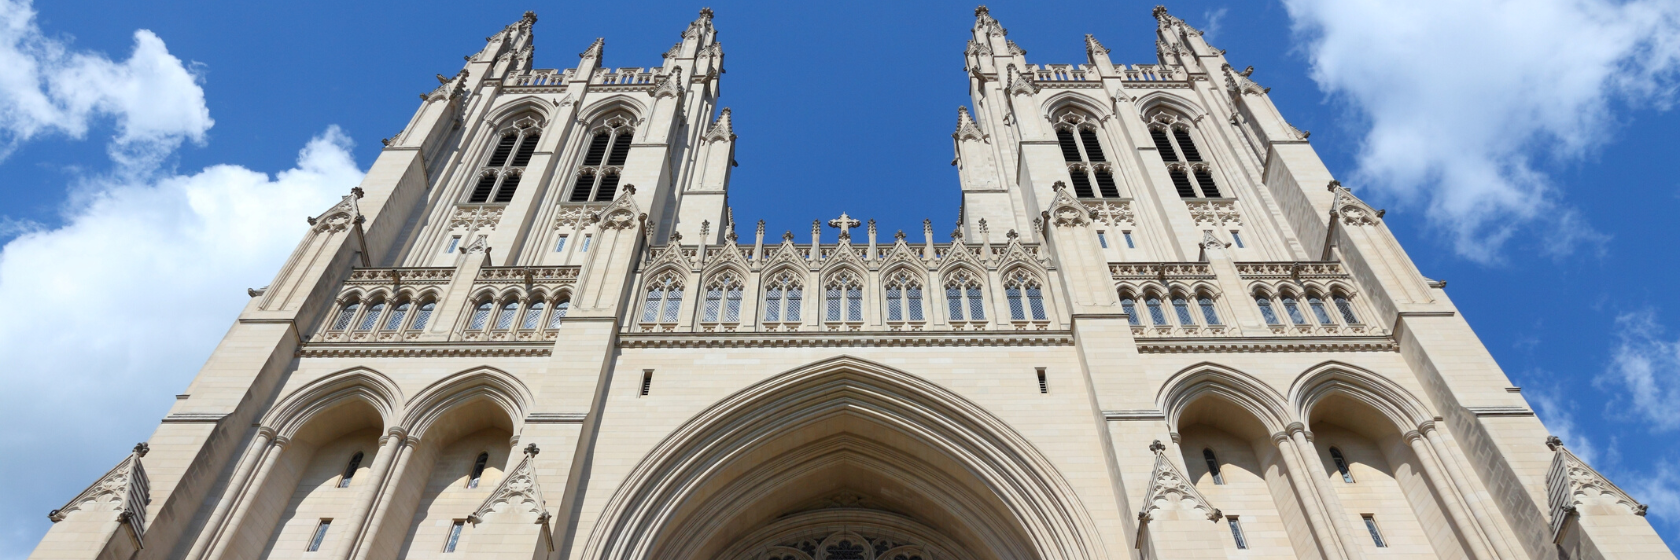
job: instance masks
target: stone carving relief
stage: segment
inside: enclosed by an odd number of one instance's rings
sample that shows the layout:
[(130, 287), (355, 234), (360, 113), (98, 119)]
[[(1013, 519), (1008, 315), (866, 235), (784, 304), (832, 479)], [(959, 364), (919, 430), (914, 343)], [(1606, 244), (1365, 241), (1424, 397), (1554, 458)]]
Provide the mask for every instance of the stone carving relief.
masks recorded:
[(1211, 506), (1188, 479), (1165, 455), (1166, 446), (1157, 440), (1151, 444), (1150, 449), (1155, 455), (1154, 469), (1143, 499), (1145, 505), (1139, 513), (1139, 520), (1146, 522), (1154, 517), (1158, 512), (1176, 510), (1181, 511), (1188, 510), (1200, 513), (1210, 520), (1216, 520), (1222, 517), (1220, 510)]
[(524, 457), (519, 464), (505, 475), (502, 481), (476, 511), (469, 516), (468, 520), (474, 523), (480, 523), (489, 515), (495, 513), (536, 514), (536, 523), (545, 523), (549, 517), (538, 481), (535, 476), (534, 459), (540, 450), (535, 444), (528, 444), (524, 450)]

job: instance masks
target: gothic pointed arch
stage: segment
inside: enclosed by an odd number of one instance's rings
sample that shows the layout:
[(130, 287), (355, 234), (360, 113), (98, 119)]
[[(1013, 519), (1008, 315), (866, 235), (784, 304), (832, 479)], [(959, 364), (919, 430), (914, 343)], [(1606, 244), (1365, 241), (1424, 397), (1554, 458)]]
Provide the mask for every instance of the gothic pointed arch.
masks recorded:
[(404, 401), (402, 392), (398, 385), (387, 376), (375, 370), (363, 367), (356, 367), (328, 374), (310, 382), (293, 391), (271, 407), (259, 422), (261, 426), (271, 429), (280, 437), (291, 438), (312, 419), (324, 411), (357, 402), (367, 405), (379, 416), (386, 427), (397, 425)]
[(1139, 116), (1147, 122), (1152, 115), (1163, 110), (1177, 113), (1193, 121), (1200, 121), (1209, 113), (1197, 104), (1181, 96), (1166, 91), (1154, 91), (1138, 97), (1134, 103), (1139, 111)]
[(556, 106), (543, 98), (533, 95), (528, 95), (503, 100), (484, 117), (485, 123), (496, 123), (495, 130), (500, 129), (518, 122), (523, 113), (532, 113), (536, 118), (532, 124), (541, 130), (552, 118), (551, 112)]
[(1292, 383), (1289, 393), (1289, 400), (1298, 418), (1311, 419), (1314, 407), (1328, 397), (1341, 396), (1361, 403), (1379, 412), (1393, 423), (1399, 433), (1417, 429), (1422, 423), (1432, 420), (1435, 415), (1424, 402), (1388, 377), (1338, 361), (1326, 361), (1305, 371)]
[(1080, 91), (1069, 90), (1059, 92), (1048, 97), (1042, 104), (1043, 110), (1041, 116), (1048, 122), (1054, 122), (1057, 116), (1067, 111), (1075, 111), (1083, 113), (1088, 117), (1098, 121), (1106, 121), (1113, 113), (1100, 100)]
[(482, 366), (447, 375), (418, 392), (404, 413), (400, 424), (411, 436), (425, 438), (438, 422), (439, 418), (455, 409), (472, 403), (485, 402), (504, 413), (512, 426), (511, 432), (517, 435), (532, 401), (532, 394), (524, 383), (510, 374), (497, 368)]
[(1229, 367), (1209, 362), (1202, 362), (1183, 369), (1168, 378), (1157, 396), (1157, 401), (1166, 417), (1168, 426), (1175, 430), (1179, 427), (1181, 418), (1190, 405), (1205, 397), (1219, 398), (1246, 411), (1261, 422), (1267, 433), (1285, 432), (1292, 417), (1284, 406), (1285, 399), (1264, 382), (1249, 374)]
[[(778, 374), (727, 397), (690, 419), (653, 448), (632, 470), (604, 507), (601, 521), (583, 543), (581, 558), (622, 560), (646, 558), (712, 558), (733, 547), (754, 545), (752, 536), (808, 512), (844, 513), (848, 509), (894, 512), (964, 546), (972, 559), (1110, 559), (1090, 514), (1050, 461), (1004, 422), (961, 396), (912, 374), (850, 356), (839, 356)], [(838, 476), (843, 481), (839, 493), (812, 478)], [(881, 484), (893, 484), (893, 491), (881, 491)]]
[(581, 108), (578, 114), (578, 120), (583, 123), (593, 123), (612, 115), (615, 111), (627, 113), (630, 120), (630, 125), (638, 127), (649, 112), (647, 107), (640, 101), (631, 96), (621, 94), (612, 96), (590, 104)]

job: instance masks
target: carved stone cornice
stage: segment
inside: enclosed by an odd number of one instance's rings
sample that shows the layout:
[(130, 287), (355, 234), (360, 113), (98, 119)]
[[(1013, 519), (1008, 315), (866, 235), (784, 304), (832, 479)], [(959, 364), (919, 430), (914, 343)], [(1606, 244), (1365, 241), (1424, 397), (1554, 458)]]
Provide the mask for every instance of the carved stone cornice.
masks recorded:
[(842, 347), (1008, 347), (1031, 346), (1069, 346), (1073, 344), (1072, 331), (1019, 331), (905, 332), (901, 331), (867, 332), (856, 331), (840, 333), (824, 331), (806, 332), (756, 333), (626, 333), (619, 338), (621, 348), (745, 348)]
[(1154, 354), (1224, 353), (1336, 352), (1399, 352), (1399, 345), (1389, 336), (1373, 337), (1304, 338), (1268, 337), (1218, 338), (1177, 338), (1141, 339), (1136, 341), (1139, 353)]
[(421, 358), (472, 357), (546, 357), (551, 355), (554, 341), (524, 343), (512, 342), (477, 343), (465, 342), (415, 342), (394, 344), (342, 343), (305, 343), (295, 354), (301, 358)]

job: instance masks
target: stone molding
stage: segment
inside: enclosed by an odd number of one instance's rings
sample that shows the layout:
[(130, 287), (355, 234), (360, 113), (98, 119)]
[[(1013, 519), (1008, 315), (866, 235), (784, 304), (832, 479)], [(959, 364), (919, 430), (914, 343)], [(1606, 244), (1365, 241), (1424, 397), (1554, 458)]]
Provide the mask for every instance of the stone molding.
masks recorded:
[(620, 337), (619, 346), (623, 348), (742, 348), (781, 347), (941, 347), (964, 346), (1070, 346), (1074, 343), (1071, 331), (1038, 331), (902, 332), (852, 332), (840, 333), (824, 331), (773, 333), (628, 333)]
[(401, 344), (321, 343), (302, 344), (295, 356), (302, 358), (432, 358), (455, 357), (546, 357), (552, 355), (554, 342), (533, 342), (529, 343), (509, 342), (483, 343), (479, 344), (454, 342), (441, 343), (415, 342)]
[(1156, 354), (1193, 353), (1266, 353), (1289, 352), (1399, 352), (1399, 344), (1390, 337), (1292, 338), (1201, 338), (1145, 339), (1136, 341), (1139, 353)]

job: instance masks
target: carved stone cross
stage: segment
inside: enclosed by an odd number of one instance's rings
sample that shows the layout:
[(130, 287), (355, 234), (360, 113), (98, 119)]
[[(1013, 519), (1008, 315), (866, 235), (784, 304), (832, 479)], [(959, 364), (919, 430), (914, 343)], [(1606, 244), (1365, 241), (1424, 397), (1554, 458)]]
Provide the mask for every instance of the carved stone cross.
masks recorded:
[(845, 239), (849, 239), (849, 228), (862, 226), (859, 220), (849, 217), (844, 211), (839, 218), (829, 221), (828, 224), (831, 227), (835, 227), (840, 229), (840, 238)]

